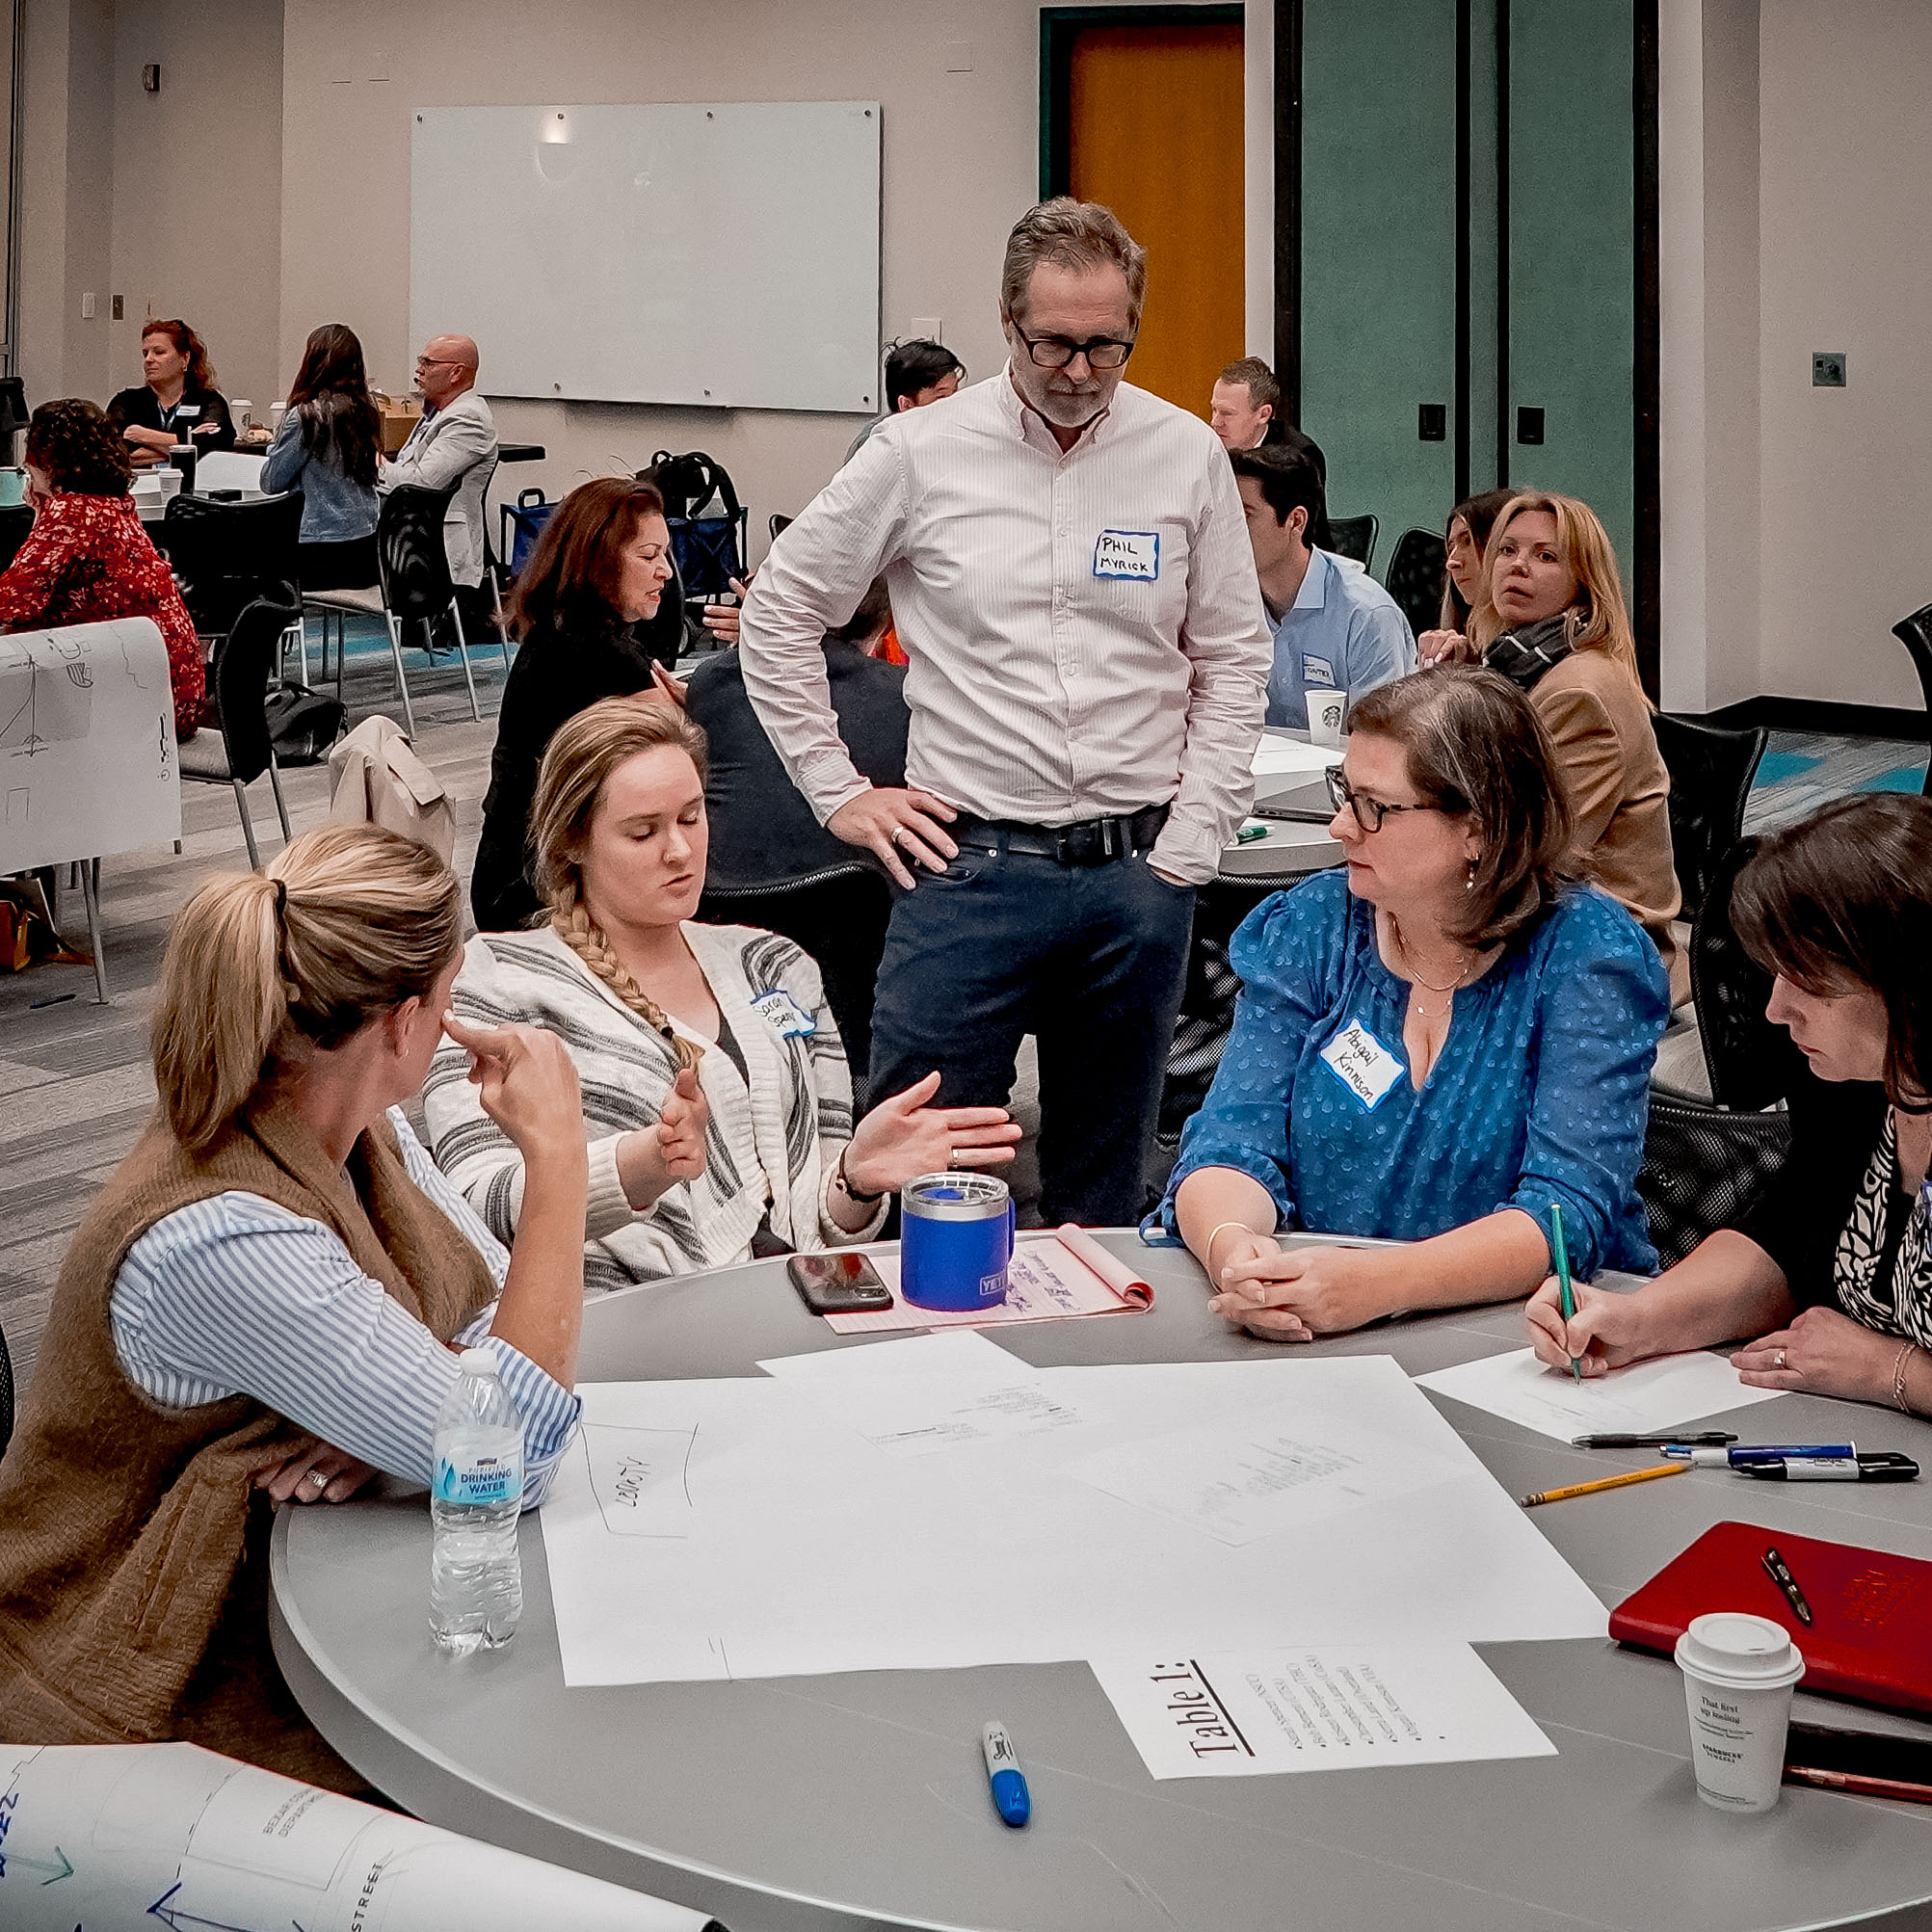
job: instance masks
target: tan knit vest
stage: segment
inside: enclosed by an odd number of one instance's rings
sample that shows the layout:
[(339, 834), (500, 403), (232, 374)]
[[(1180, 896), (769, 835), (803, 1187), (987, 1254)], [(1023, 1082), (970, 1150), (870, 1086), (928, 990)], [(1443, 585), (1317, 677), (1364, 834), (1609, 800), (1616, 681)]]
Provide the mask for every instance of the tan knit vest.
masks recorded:
[(363, 1785), (304, 1720), (270, 1655), (267, 1627), (267, 1538), (273, 1508), (252, 1478), (308, 1440), (297, 1427), (246, 1395), (185, 1411), (165, 1411), (129, 1382), (118, 1360), (108, 1315), (113, 1285), (127, 1251), (155, 1222), (192, 1203), (236, 1189), (251, 1193), (331, 1229), (366, 1273), (445, 1342), (490, 1298), (494, 1286), (481, 1257), (410, 1178), (386, 1122), (362, 1136), (341, 1170), (292, 1110), (268, 1099), (200, 1156), (187, 1155), (157, 1116), (76, 1231), (56, 1287), (42, 1352), (0, 1473), (0, 1738), (58, 1744), (189, 1740), (292, 1776), (352, 1790)]

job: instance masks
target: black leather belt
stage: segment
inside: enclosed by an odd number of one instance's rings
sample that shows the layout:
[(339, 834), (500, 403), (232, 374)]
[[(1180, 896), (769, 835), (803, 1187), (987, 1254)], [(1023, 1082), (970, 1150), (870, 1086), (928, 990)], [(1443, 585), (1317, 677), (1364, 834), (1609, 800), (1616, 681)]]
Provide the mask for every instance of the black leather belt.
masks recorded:
[(1055, 828), (963, 816), (945, 828), (959, 846), (1048, 858), (1063, 865), (1089, 867), (1108, 863), (1151, 848), (1169, 818), (1170, 806), (1148, 807), (1130, 815), (1092, 819)]

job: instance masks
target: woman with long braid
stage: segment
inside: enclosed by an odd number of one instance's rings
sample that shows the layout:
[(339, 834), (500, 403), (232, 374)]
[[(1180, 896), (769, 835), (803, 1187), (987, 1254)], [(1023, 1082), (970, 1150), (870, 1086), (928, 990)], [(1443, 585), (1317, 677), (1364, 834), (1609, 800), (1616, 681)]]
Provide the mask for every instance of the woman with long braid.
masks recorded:
[[(534, 875), (550, 917), (530, 932), (482, 934), (469, 942), (451, 1004), (461, 1017), (511, 1016), (556, 1032), (570, 1051), (581, 1080), (590, 1169), (585, 1285), (608, 1289), (786, 1251), (812, 1251), (875, 1237), (893, 1191), (914, 1176), (949, 1167), (993, 1167), (1010, 1160), (1019, 1130), (1001, 1108), (933, 1108), (937, 1073), (881, 1103), (855, 1128), (846, 1058), (813, 963), (791, 941), (754, 928), (692, 923), (705, 877), (704, 734), (672, 706), (643, 697), (604, 699), (566, 722), (551, 739), (540, 768), (530, 822)], [(516, 1144), (478, 1106), (461, 1053), (453, 1046), (434, 1062), (423, 1099), (437, 1162), (500, 1239), (512, 1237), (523, 1208), (524, 1164)]]

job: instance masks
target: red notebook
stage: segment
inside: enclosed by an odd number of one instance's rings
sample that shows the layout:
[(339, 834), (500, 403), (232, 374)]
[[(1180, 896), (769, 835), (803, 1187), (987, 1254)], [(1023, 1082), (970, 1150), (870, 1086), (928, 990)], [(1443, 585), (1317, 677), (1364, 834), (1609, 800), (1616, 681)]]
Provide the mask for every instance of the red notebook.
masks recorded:
[[(1932, 1713), (1932, 1563), (1734, 1522), (1715, 1524), (1611, 1613), (1610, 1635), (1628, 1645), (1669, 1654), (1693, 1617), (1715, 1611), (1744, 1611), (1779, 1623), (1790, 1632), (1807, 1664), (1801, 1689), (1920, 1713)], [(1814, 1622), (1808, 1628), (1762, 1566), (1763, 1553), (1777, 1548), (1812, 1610)]]

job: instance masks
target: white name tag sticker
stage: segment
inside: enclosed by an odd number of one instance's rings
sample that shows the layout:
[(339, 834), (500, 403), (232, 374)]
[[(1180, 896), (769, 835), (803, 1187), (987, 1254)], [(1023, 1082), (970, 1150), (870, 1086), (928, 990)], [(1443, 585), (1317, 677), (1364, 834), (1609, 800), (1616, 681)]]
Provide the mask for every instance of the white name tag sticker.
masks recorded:
[(815, 1019), (782, 990), (775, 990), (754, 997), (752, 1004), (781, 1038), (809, 1037), (816, 1032)]
[(1334, 688), (1337, 682), (1332, 664), (1326, 659), (1303, 652), (1302, 662), (1304, 683)]
[(1111, 578), (1153, 583), (1159, 575), (1159, 533), (1104, 529), (1098, 536), (1093, 565), (1093, 575), (1097, 578)]
[(1319, 1058), (1367, 1110), (1374, 1111), (1405, 1072), (1401, 1061), (1358, 1020), (1352, 1020), (1321, 1050)]

